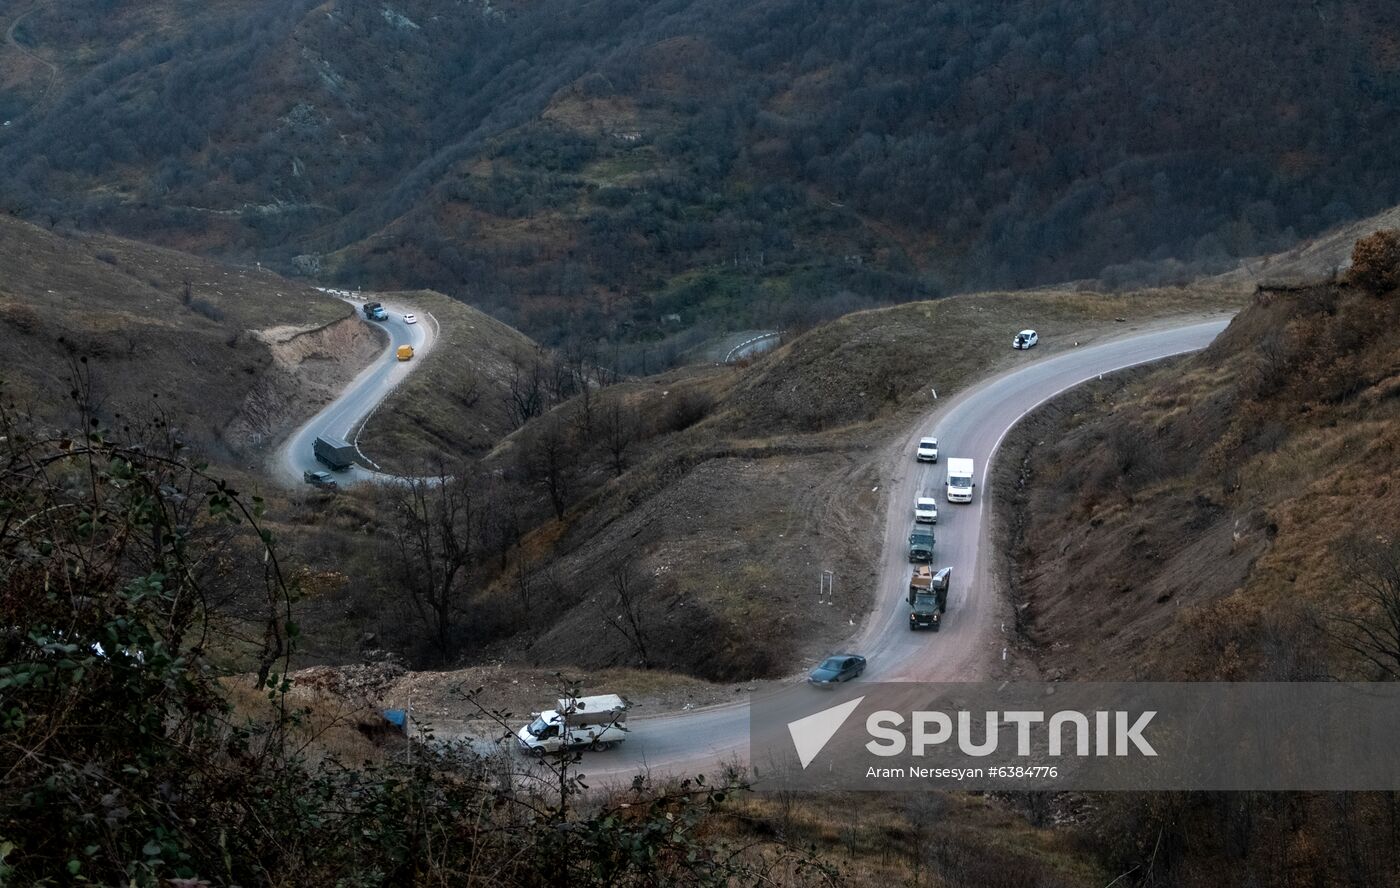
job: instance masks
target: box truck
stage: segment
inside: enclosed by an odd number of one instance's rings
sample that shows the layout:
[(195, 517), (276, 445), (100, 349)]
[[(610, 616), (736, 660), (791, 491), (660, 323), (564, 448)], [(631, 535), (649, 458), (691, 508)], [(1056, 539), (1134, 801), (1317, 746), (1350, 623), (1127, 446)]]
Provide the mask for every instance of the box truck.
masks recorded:
[(317, 437), (313, 443), (313, 450), (315, 458), (332, 470), (341, 471), (348, 469), (353, 465), (356, 454), (354, 446), (342, 439), (330, 437)]
[(949, 503), (971, 503), (973, 490), (975, 484), (973, 480), (974, 472), (974, 463), (973, 459), (955, 458), (949, 458), (947, 462), (946, 477), (946, 497)]

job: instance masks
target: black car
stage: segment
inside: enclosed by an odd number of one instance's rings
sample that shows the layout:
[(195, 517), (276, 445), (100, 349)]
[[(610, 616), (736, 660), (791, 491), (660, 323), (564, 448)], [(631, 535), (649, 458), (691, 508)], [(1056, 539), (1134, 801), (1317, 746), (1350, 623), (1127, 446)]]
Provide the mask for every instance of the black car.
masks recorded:
[(820, 685), (831, 685), (853, 679), (863, 673), (867, 660), (862, 656), (851, 654), (837, 654), (827, 658), (809, 673), (809, 683)]

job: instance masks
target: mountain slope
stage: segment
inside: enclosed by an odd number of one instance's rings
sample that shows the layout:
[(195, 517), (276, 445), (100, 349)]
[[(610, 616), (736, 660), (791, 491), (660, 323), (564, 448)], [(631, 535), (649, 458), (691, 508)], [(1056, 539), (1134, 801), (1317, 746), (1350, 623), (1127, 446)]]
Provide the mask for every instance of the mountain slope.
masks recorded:
[(189, 255), (111, 237), (56, 233), (0, 216), (0, 350), (8, 357), (3, 372), (6, 399), (31, 408), (45, 421), (65, 426), (75, 420), (69, 390), (80, 389), (82, 399), (105, 424), (147, 421), (163, 415), (179, 426), (184, 437), (221, 461), (262, 449), (320, 400), (326, 398), (382, 347), (371, 329), (353, 319), (350, 307), (311, 288), (262, 269), (228, 266)]
[(197, 249), (309, 269), (322, 266), (356, 287), (433, 287), (486, 308), (548, 344), (579, 336), (642, 341), (674, 335), (676, 326), (792, 326), (867, 306), (962, 289), (1094, 277), (1132, 260), (1176, 258), (1201, 268), (1260, 253), (1400, 201), (1389, 150), (1399, 134), (1400, 57), (1387, 37), (1400, 23), (1394, 3), (1326, 1), (1292, 9), (1250, 0), (1226, 7), (1190, 0), (1162, 4), (1017, 0), (999, 4), (799, 3), (794, 0), (591, 0), (569, 4), (342, 0), (124, 4), (87, 0), (38, 6), (18, 30), (23, 50), (59, 66), (51, 87), (21, 78), (0, 89), (15, 124), (0, 131), (6, 202), (30, 216), (60, 217)]
[(1327, 283), (1288, 288), (1264, 288), (1214, 345), (1198, 356), (1072, 395), (1034, 419), (1008, 448), (1002, 481), (1021, 489), (1015, 501), (1014, 562), (1024, 631), (1034, 660), (1053, 675), (1085, 679), (1291, 680), (1324, 676), (1382, 677), (1349, 646), (1348, 620), (1382, 618), (1365, 592), (1365, 575), (1400, 534), (1400, 352), (1393, 337), (1400, 320), (1400, 301), (1392, 288), (1376, 293), (1354, 284)]

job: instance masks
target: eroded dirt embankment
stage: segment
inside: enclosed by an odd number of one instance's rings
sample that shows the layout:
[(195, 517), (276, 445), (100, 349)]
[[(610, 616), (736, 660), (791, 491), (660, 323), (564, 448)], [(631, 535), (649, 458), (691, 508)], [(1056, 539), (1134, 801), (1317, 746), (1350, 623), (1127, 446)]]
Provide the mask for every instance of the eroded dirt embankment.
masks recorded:
[(289, 430), (297, 420), (310, 415), (334, 398), (350, 379), (371, 362), (385, 346), (384, 334), (350, 314), (343, 318), (319, 327), (300, 327), (282, 326), (253, 332), (253, 337), (266, 346), (269, 355), (263, 371), (255, 378), (225, 436), (229, 446), (241, 451), (264, 449)]

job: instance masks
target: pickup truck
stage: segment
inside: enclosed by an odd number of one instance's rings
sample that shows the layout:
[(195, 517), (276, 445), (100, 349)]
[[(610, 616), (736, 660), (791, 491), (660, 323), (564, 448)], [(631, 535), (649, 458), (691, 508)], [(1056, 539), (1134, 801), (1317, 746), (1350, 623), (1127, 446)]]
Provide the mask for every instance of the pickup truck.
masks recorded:
[(521, 750), (537, 756), (586, 747), (596, 750), (614, 746), (623, 741), (628, 730), (626, 726), (626, 712), (631, 703), (617, 695), (599, 695), (587, 697), (561, 698), (554, 709), (537, 713), (531, 723), (520, 728), (515, 735)]

